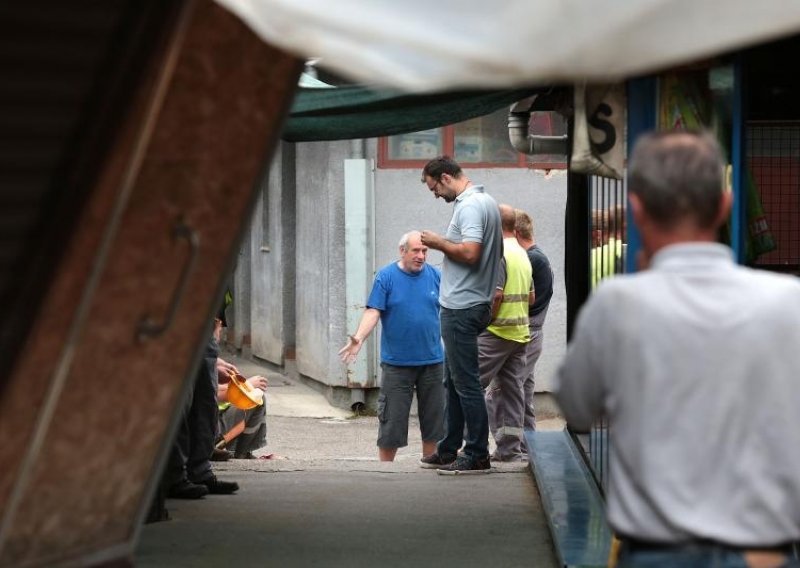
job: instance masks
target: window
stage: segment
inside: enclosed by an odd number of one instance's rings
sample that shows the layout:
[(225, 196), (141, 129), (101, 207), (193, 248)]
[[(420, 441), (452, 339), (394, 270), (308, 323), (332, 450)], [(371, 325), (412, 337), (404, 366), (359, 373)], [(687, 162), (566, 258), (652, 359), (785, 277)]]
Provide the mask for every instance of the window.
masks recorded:
[[(525, 155), (514, 149), (509, 140), (507, 122), (508, 113), (505, 108), (491, 114), (444, 127), (412, 133), (387, 137), (379, 139), (379, 155), (378, 168), (422, 168), (428, 160), (442, 154), (450, 155), (458, 162), (468, 167), (526, 167), (540, 169), (566, 169), (565, 155)], [(555, 112), (533, 112), (528, 130), (531, 134), (548, 135), (565, 135), (567, 126), (564, 117)]]

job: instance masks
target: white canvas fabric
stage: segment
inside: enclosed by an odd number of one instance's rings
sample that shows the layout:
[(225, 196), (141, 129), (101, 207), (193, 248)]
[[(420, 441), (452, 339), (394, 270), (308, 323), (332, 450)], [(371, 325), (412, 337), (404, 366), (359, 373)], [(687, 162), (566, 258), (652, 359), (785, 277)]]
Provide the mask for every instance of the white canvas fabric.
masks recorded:
[(475, 87), (492, 88), (586, 82), (613, 82), (791, 34), (800, 30), (800, 3), (792, 0), (604, 0), (498, 0), (491, 2), (472, 0), (411, 0), (397, 1), (329, 0), (215, 0), (244, 20), (264, 41), (302, 57), (320, 57), (324, 66), (361, 83), (388, 86), (416, 92)]

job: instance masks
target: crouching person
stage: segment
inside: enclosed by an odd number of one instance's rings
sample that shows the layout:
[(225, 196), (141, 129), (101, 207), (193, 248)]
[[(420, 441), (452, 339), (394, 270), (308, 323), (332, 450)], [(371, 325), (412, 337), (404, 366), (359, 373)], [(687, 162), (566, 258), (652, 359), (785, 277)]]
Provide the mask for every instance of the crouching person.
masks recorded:
[(245, 409), (239, 408), (230, 402), (228, 394), (231, 383), (231, 376), (218, 367), (219, 384), (217, 394), (220, 408), (219, 417), (219, 433), (223, 440), (223, 445), (232, 455), (233, 459), (254, 459), (254, 451), (266, 446), (266, 397), (264, 393), (268, 385), (268, 381), (265, 377), (258, 375), (245, 379), (251, 392), (260, 393), (261, 404), (257, 404), (251, 408)]

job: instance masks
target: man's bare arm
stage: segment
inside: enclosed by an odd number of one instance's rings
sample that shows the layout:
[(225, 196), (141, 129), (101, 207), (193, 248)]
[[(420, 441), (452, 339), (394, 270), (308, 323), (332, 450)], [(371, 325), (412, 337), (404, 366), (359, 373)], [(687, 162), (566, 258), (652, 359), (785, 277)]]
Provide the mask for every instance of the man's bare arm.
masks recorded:
[(439, 250), (445, 254), (449, 259), (460, 263), (472, 265), (477, 263), (481, 257), (482, 247), (481, 243), (471, 241), (459, 243), (454, 243), (446, 239), (437, 233), (430, 231), (422, 231), (421, 236), (422, 243), (430, 248)]
[(503, 288), (496, 288), (494, 296), (492, 301), (491, 310), (492, 315), (491, 318), (493, 322), (496, 318), (498, 313), (504, 297), (504, 292)]
[(359, 324), (358, 328), (354, 334), (348, 336), (348, 342), (338, 353), (342, 361), (346, 363), (352, 363), (356, 358), (365, 340), (376, 326), (380, 319), (380, 311), (374, 308), (366, 308)]

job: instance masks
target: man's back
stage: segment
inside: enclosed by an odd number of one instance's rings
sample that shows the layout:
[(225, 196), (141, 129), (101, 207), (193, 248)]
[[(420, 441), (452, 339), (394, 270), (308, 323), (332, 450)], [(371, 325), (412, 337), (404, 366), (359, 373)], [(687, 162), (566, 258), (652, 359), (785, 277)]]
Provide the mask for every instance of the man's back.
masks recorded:
[(500, 272), (503, 277), (503, 297), (495, 317), (486, 330), (500, 338), (521, 343), (526, 343), (530, 340), (529, 319), (528, 315), (529, 307), (529, 294), (532, 288), (532, 267), (525, 250), (519, 245), (514, 237), (503, 239), (504, 249)]
[[(800, 280), (739, 267), (731, 261), (729, 249), (715, 243), (671, 246), (655, 255), (652, 269), (636, 275), (619, 277), (601, 285), (580, 317), (578, 331), (591, 354), (592, 369), (580, 368), (590, 361), (572, 358), (561, 372), (561, 391), (573, 388), (592, 391), (591, 404), (606, 405), (612, 426), (609, 519), (617, 532), (655, 541), (676, 542), (699, 537), (742, 545), (791, 541), (800, 531), (800, 410)], [(564, 410), (573, 418), (590, 414), (577, 407)], [(584, 373), (592, 377), (582, 383), (568, 378)]]
[(539, 314), (548, 308), (551, 299), (553, 294), (553, 272), (548, 258), (542, 249), (536, 245), (534, 245), (526, 250), (533, 272), (533, 281), (535, 293), (535, 302), (530, 308), (530, 315), (533, 316)]

